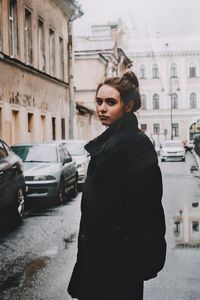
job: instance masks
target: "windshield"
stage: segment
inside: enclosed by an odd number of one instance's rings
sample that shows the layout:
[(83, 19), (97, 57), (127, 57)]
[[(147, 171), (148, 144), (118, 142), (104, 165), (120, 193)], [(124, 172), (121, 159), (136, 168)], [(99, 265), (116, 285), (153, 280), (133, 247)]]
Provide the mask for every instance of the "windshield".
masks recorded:
[(54, 147), (46, 145), (27, 145), (22, 146), (15, 146), (11, 147), (14, 152), (19, 156), (20, 156), (24, 163), (25, 162), (46, 162), (53, 163), (58, 162), (58, 158), (57, 154), (56, 147)]
[(182, 147), (182, 144), (178, 142), (173, 143), (167, 142), (169, 143), (165, 143), (164, 146), (165, 147)]
[(78, 143), (77, 144), (75, 143), (70, 144), (66, 143), (67, 148), (69, 152), (72, 156), (83, 156), (85, 153), (84, 144)]

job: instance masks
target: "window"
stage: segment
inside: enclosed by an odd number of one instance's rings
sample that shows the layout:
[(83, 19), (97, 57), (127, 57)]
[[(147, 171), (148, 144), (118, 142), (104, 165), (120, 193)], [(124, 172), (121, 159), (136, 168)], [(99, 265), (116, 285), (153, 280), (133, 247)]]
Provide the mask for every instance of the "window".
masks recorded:
[(155, 80), (155, 78), (159, 78), (159, 72), (157, 64), (154, 64), (152, 68), (152, 76)]
[(62, 79), (63, 81), (64, 77), (64, 47), (63, 38), (61, 37), (59, 37), (59, 50), (60, 54), (59, 52), (60, 57), (59, 55), (60, 63), (59, 71), (60, 79)]
[(192, 224), (192, 231), (194, 235), (198, 234), (199, 236), (199, 222), (197, 221), (193, 221)]
[(0, 0), (0, 51), (2, 51), (3, 47), (3, 21), (2, 20), (3, 16), (2, 7), (2, 0)]
[(158, 123), (154, 124), (153, 125), (153, 133), (156, 135), (160, 134), (160, 124), (156, 124)]
[(192, 109), (197, 108), (197, 104), (196, 93), (191, 93), (190, 96), (190, 108)]
[(172, 133), (174, 137), (178, 137), (179, 135), (179, 124), (175, 123), (173, 123), (172, 126)]
[(56, 138), (56, 118), (54, 117), (52, 117), (52, 139), (55, 140)]
[(39, 65), (38, 63), (39, 70), (44, 71), (45, 71), (46, 66), (45, 65), (45, 52), (44, 35), (44, 24), (42, 20), (40, 19), (39, 18), (38, 25), (38, 45), (39, 61)]
[(25, 9), (25, 22), (24, 33), (24, 37), (25, 55), (25, 62), (28, 64), (32, 64), (32, 27), (32, 17), (31, 12), (27, 9)]
[(153, 109), (159, 109), (159, 95), (158, 94), (154, 94), (153, 97)]
[(55, 76), (55, 32), (51, 29), (49, 29), (49, 48), (50, 54), (49, 52), (50, 62), (50, 74), (53, 76)]
[(171, 67), (170, 72), (171, 78), (176, 78), (177, 76), (177, 67), (175, 63), (174, 63), (170, 65), (172, 66)]
[(147, 130), (147, 124), (141, 124), (141, 130), (144, 132), (148, 131)]
[(146, 70), (144, 65), (141, 65), (139, 71), (140, 80), (141, 79), (145, 79), (146, 77)]
[(172, 93), (171, 96), (171, 108), (174, 109), (178, 109), (178, 95), (176, 93)]
[(34, 117), (33, 113), (28, 113), (28, 141), (30, 142), (34, 141)]
[(17, 11), (17, 1), (15, 0), (10, 0), (9, 3), (9, 39), (10, 55), (14, 57), (17, 57), (18, 55), (18, 28)]
[(20, 116), (19, 111), (12, 110), (12, 136), (11, 134), (12, 138), (12, 144), (14, 144), (20, 141)]
[(140, 107), (144, 110), (148, 109), (147, 108), (147, 102), (146, 95), (142, 94), (141, 97), (142, 106)]
[(65, 139), (65, 118), (61, 118), (61, 138), (64, 139)]
[(175, 223), (174, 234), (177, 238), (178, 237), (180, 236), (180, 222), (177, 222)]
[(189, 71), (189, 77), (196, 77), (196, 68), (194, 64), (192, 64), (194, 63), (190, 64)]

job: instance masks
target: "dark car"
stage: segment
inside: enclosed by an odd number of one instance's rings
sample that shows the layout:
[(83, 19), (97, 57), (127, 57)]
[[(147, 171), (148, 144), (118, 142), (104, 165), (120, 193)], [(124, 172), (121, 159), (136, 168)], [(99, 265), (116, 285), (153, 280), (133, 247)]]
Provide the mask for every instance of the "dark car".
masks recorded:
[(23, 217), (24, 212), (25, 186), (25, 182), (23, 174), (23, 163), (19, 156), (16, 155), (3, 140), (0, 139), (0, 213), (1, 217), (9, 216), (10, 217), (19, 220)]
[(23, 161), (24, 169), (25, 181), (28, 188), (27, 196), (27, 204), (36, 204), (36, 199), (40, 199), (40, 204), (42, 200), (47, 203), (48, 203), (48, 199), (55, 199), (58, 204), (63, 202), (67, 195), (67, 193), (71, 191), (72, 195), (77, 193), (77, 188), (78, 174), (76, 164), (62, 142), (49, 142), (47, 143), (32, 143), (16, 144), (12, 146), (13, 151), (20, 156)]

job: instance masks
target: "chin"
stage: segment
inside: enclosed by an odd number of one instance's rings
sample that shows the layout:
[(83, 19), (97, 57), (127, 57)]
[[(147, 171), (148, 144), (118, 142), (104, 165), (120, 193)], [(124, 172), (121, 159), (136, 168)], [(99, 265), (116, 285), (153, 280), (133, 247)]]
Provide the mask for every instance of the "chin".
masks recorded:
[(101, 124), (105, 126), (110, 126), (111, 124), (111, 122), (109, 121), (103, 121), (105, 120), (101, 121)]

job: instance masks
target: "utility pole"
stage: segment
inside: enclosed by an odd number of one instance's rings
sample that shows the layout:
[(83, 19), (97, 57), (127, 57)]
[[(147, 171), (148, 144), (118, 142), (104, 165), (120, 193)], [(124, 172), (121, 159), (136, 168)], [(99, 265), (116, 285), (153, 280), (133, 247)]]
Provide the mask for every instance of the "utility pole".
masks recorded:
[[(75, 104), (74, 85), (74, 57), (73, 38), (73, 21), (82, 16), (84, 14), (83, 13), (80, 6), (76, 6), (76, 8), (73, 15), (69, 18), (68, 25), (68, 73), (69, 93), (69, 139), (73, 139), (74, 137), (74, 132), (75, 114)], [(77, 5), (76, 2), (75, 5)]]

